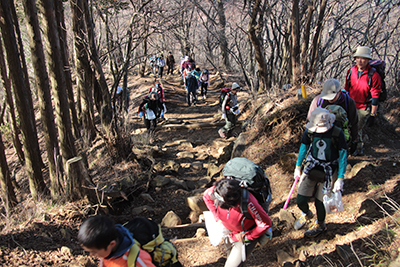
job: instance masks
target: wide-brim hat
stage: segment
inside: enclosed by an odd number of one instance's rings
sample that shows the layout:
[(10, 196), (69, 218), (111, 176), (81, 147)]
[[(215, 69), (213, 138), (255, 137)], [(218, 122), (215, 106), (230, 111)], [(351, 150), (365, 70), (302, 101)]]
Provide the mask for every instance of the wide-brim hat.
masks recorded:
[(336, 97), (337, 93), (341, 90), (340, 86), (340, 82), (336, 79), (330, 79), (326, 80), (323, 86), (323, 89), (320, 96), (323, 99), (328, 100), (332, 100)]
[(354, 58), (359, 57), (366, 58), (371, 60), (372, 59), (371, 54), (371, 49), (369, 47), (365, 46), (359, 46), (356, 51), (353, 55)]
[(327, 109), (319, 107), (317, 107), (311, 112), (310, 116), (309, 121), (306, 125), (306, 127), (309, 131), (318, 133), (322, 133), (326, 132), (333, 127), (334, 122), (336, 117), (335, 116), (335, 115), (330, 113)]

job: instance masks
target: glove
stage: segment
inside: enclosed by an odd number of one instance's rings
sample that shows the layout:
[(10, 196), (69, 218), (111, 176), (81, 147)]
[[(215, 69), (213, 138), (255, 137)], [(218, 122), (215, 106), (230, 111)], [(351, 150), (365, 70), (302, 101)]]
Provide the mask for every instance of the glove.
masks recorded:
[(224, 114), (226, 113), (222, 114), (222, 118), (223, 120), (226, 119), (226, 114)]
[(368, 124), (366, 125), (370, 127), (374, 126), (374, 122), (375, 118), (376, 115), (371, 114), (367, 120), (366, 124)]
[(265, 234), (269, 239), (270, 241), (272, 239), (273, 235), (273, 233), (271, 227), (269, 228), (268, 229), (265, 233)]
[(354, 153), (357, 149), (357, 143), (353, 141), (352, 141), (350, 145), (350, 153), (348, 154), (353, 155)]
[(296, 177), (301, 177), (301, 166), (296, 166), (294, 174), (294, 179), (296, 179)]
[(143, 112), (142, 111), (138, 113), (138, 115), (141, 119), (143, 116)]
[(338, 179), (337, 179), (334, 185), (333, 192), (335, 192), (342, 191), (343, 189), (344, 179), (340, 178)]

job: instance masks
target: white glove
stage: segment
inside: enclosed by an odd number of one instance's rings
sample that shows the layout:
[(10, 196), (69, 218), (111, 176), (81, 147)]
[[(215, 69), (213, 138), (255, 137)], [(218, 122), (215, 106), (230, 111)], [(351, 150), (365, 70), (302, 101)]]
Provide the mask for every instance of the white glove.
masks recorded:
[(343, 190), (344, 179), (340, 178), (338, 178), (334, 184), (333, 192), (343, 191), (341, 190)]
[(226, 114), (224, 113), (223, 112), (222, 117), (223, 120), (226, 119)]
[(294, 179), (296, 179), (296, 177), (300, 177), (301, 175), (301, 166), (296, 166), (294, 173)]

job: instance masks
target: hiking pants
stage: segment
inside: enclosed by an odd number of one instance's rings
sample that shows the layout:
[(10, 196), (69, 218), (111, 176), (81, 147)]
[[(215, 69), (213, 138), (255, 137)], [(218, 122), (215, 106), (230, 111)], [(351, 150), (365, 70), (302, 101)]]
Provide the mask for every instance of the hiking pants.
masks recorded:
[(159, 67), (159, 77), (162, 78), (163, 72), (164, 67)]
[(193, 102), (196, 103), (197, 101), (197, 97), (196, 90), (191, 90), (187, 89), (187, 102), (188, 106), (191, 106), (192, 102), (191, 104), (191, 97), (192, 95)]
[(359, 142), (357, 146), (357, 149), (362, 149), (364, 145), (363, 140), (363, 129), (365, 126), (368, 118), (369, 118), (371, 111), (371, 109), (367, 109), (361, 108), (363, 109), (357, 109), (358, 117), (358, 130)]
[(201, 88), (201, 96), (206, 96), (207, 92), (208, 83), (206, 83), (200, 82)]
[(169, 72), (172, 76), (173, 72), (173, 65), (168, 65), (167, 68), (167, 74), (169, 74)]
[(154, 132), (157, 124), (157, 119), (149, 120), (145, 118), (144, 119), (143, 118), (144, 122), (144, 123), (147, 129), (147, 131), (151, 133)]
[[(227, 267), (232, 267), (243, 266), (242, 259), (242, 251), (243, 243), (241, 242), (235, 242), (228, 237), (226, 237), (224, 241), (226, 250), (227, 252), (227, 259), (224, 266)], [(258, 241), (258, 239), (257, 239), (245, 243), (245, 246), (246, 258), (249, 256), (256, 245)]]
[(221, 131), (226, 134), (230, 134), (235, 127), (237, 120), (237, 119), (236, 115), (228, 111), (227, 112), (225, 120), (226, 123), (224, 127), (221, 128)]

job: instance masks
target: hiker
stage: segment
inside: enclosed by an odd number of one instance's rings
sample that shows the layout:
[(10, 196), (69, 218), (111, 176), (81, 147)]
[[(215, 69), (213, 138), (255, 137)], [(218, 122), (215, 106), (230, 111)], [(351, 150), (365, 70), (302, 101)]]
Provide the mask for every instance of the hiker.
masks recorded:
[(99, 266), (105, 267), (110, 266), (123, 267), (128, 266), (128, 261), (130, 267), (133, 266), (141, 267), (150, 266), (156, 267), (155, 266), (149, 253), (141, 249), (137, 243), (126, 228), (119, 224), (115, 225), (111, 219), (105, 216), (96, 215), (85, 220), (81, 225), (79, 229), (78, 238), (79, 243), (85, 251), (89, 252), (91, 256), (100, 258), (100, 262)]
[(169, 74), (173, 75), (173, 70), (175, 62), (174, 55), (173, 57), (172, 52), (169, 52), (167, 58), (166, 62), (167, 66), (167, 74)]
[(350, 154), (354, 153), (357, 147), (358, 135), (358, 115), (356, 107), (355, 102), (348, 94), (346, 91), (341, 90), (340, 82), (336, 79), (329, 79), (324, 82), (322, 93), (314, 98), (309, 108), (307, 119), (309, 119), (313, 110), (317, 107), (328, 108), (333, 110), (335, 105), (342, 107), (347, 114), (348, 126), (338, 125), (334, 124), (345, 131), (345, 130), (350, 129), (350, 134), (345, 132), (346, 140), (349, 138), (348, 144), (350, 145)]
[(371, 69), (368, 61), (372, 59), (371, 54), (371, 48), (364, 46), (359, 46), (353, 56), (356, 61), (356, 65), (351, 68), (347, 71), (345, 87), (346, 91), (349, 92), (350, 97), (354, 99), (357, 109), (359, 122), (358, 125), (358, 133), (359, 141), (357, 145), (357, 149), (354, 155), (363, 155), (363, 145), (364, 147), (362, 132), (364, 125), (373, 126), (375, 118), (377, 113), (379, 101), (379, 96), (381, 92), (381, 76), (375, 71), (372, 76), (370, 82), (369, 73)]
[[(185, 79), (185, 86), (187, 93), (187, 103), (190, 108), (191, 104), (191, 98), (192, 98), (194, 106), (197, 102), (197, 91), (199, 87), (198, 84), (197, 80), (193, 74), (189, 71)], [(188, 71), (190, 69), (189, 67)]]
[(162, 53), (161, 55), (160, 53), (160, 57), (158, 59), (158, 73), (160, 78), (162, 79), (163, 74), (163, 70), (165, 66), (165, 60)]
[[(241, 191), (240, 181), (232, 179), (221, 179), (203, 193), (203, 199), (207, 207), (212, 213), (216, 221), (222, 223), (222, 225), (230, 231), (228, 236), (226, 236), (224, 242), (227, 253), (227, 259), (225, 263), (225, 267), (231, 267), (240, 266), (242, 262), (252, 251), (257, 243), (266, 235), (270, 240), (272, 237), (272, 232), (270, 228), (272, 224), (271, 220), (252, 193), (249, 193), (249, 198), (247, 207), (251, 218), (246, 217), (241, 211), (240, 205), (242, 189)], [(241, 254), (245, 246), (245, 255)]]
[(159, 100), (159, 95), (156, 91), (151, 91), (149, 95), (144, 98), (139, 107), (138, 111), (138, 115), (139, 117), (143, 117), (143, 120), (149, 134), (153, 134), (155, 130), (157, 124), (157, 120), (160, 116), (161, 110), (163, 109), (163, 105), (162, 104)]
[(210, 86), (210, 79), (209, 74), (207, 69), (204, 69), (199, 78), (200, 85), (201, 89), (201, 95), (204, 101), (206, 99), (207, 91), (208, 86)]
[(225, 123), (224, 127), (220, 128), (218, 132), (221, 138), (228, 138), (232, 136), (232, 132), (235, 127), (237, 121), (237, 117), (240, 113), (238, 106), (237, 97), (237, 93), (240, 89), (240, 86), (235, 82), (234, 82), (231, 87), (231, 91), (226, 94), (224, 99), (222, 103), (222, 119), (225, 119)]
[(155, 83), (154, 87), (150, 87), (149, 89), (149, 93), (153, 91), (158, 93), (158, 98), (161, 103), (163, 107), (163, 109), (161, 111), (160, 117), (163, 118), (164, 118), (164, 115), (167, 111), (165, 103), (165, 97), (164, 90), (160, 83)]
[[(332, 192), (342, 191), (343, 187), (347, 164), (347, 145), (343, 131), (334, 125), (335, 115), (330, 113), (326, 108), (317, 107), (311, 113), (309, 121), (306, 125), (306, 130), (301, 139), (301, 144), (294, 174), (294, 177), (300, 177), (299, 182), (298, 193), (296, 202), (302, 214), (296, 221), (294, 227), (297, 231), (301, 228), (313, 217), (313, 213), (309, 208), (308, 202), (311, 197), (315, 197), (315, 204), (317, 215), (317, 219), (304, 234), (305, 237), (315, 237), (327, 230), (325, 223), (326, 212), (323, 201), (323, 196), (328, 195)], [(300, 172), (304, 161), (303, 173)]]
[(186, 65), (189, 59), (189, 56), (183, 56), (181, 59), (180, 63), (180, 67), (179, 70), (182, 75), (185, 69), (186, 69)]

